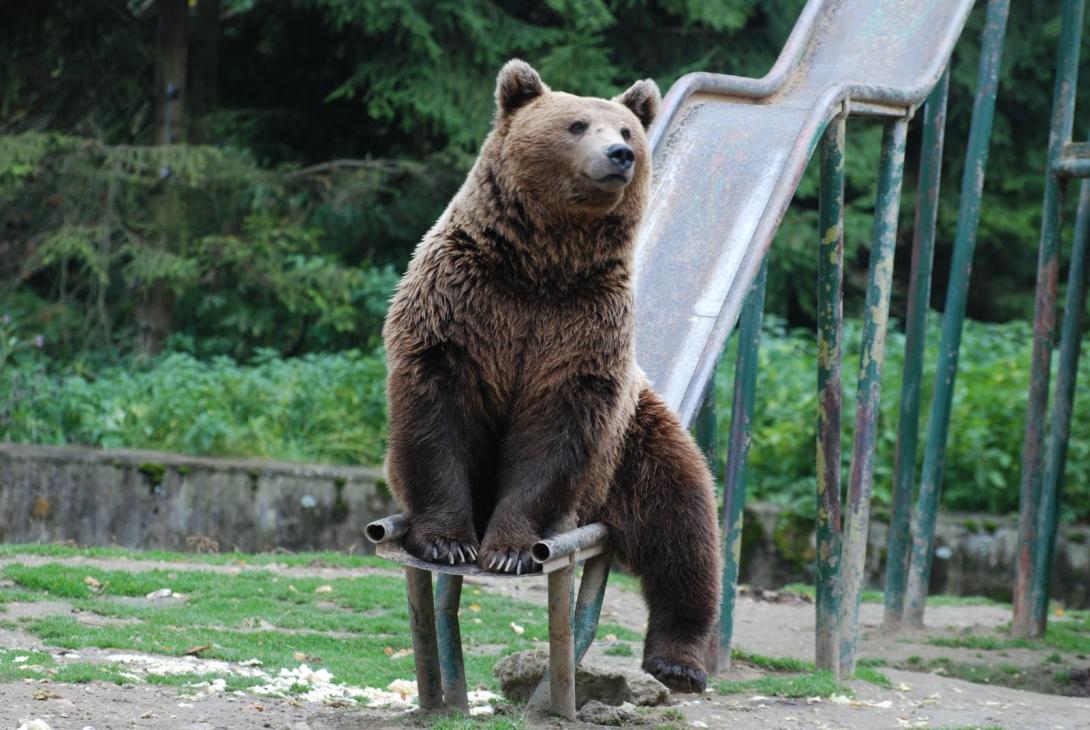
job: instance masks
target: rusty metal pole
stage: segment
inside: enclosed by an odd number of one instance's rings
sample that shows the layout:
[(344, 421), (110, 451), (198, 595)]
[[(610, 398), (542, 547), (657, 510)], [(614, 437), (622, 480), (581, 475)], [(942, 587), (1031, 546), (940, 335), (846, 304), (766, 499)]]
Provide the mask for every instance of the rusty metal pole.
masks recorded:
[(839, 677), (854, 677), (860, 603), (864, 579), (870, 503), (873, 486), (874, 460), (887, 327), (904, 161), (908, 118), (899, 118), (886, 123), (884, 130), (863, 326), (862, 349), (854, 433), (851, 475), (845, 511), (839, 579)]
[(908, 558), (912, 496), (914, 487), (919, 434), (920, 400), (927, 316), (929, 309), (933, 256), (940, 192), (943, 146), (949, 85), (948, 68), (927, 100), (924, 112), (916, 212), (909, 282), (903, 375), (886, 562), (884, 626), (888, 630), (895, 630), (901, 625)]
[(436, 583), (435, 599), (436, 627), (439, 663), (445, 704), (449, 707), (468, 711), (468, 701), (459, 620), (458, 615), (463, 579), (461, 575), (439, 574)]
[(443, 708), (443, 692), (437, 644), (431, 573), (428, 571), (406, 566), (405, 570), (410, 624), (414, 653), (419, 703), (421, 709), (428, 710)]
[(572, 622), (572, 600), (574, 588), (574, 564), (548, 574), (549, 660), (551, 712), (574, 721), (576, 712), (574, 638)]
[(1047, 627), (1050, 580), (1057, 535), (1059, 512), (1074, 401), (1082, 332), (1082, 320), (1086, 302), (1088, 268), (1086, 261), (1088, 242), (1090, 238), (1090, 180), (1080, 183), (1080, 193), (1061, 331), (1060, 359), (1055, 390), (1047, 458), (1039, 510), (1038, 538), (1040, 543), (1036, 550), (1030, 589), (1033, 615), (1037, 635), (1044, 635)]
[(837, 586), (840, 556), (841, 425), (841, 381), (843, 306), (843, 251), (844, 162), (846, 115), (838, 115), (827, 127), (821, 142), (821, 184), (819, 192), (819, 221), (820, 241), (818, 254), (817, 335), (818, 368), (817, 381), (818, 399), (816, 452), (817, 456), (816, 589), (815, 663), (818, 669), (839, 672), (838, 614), (839, 608)]
[(977, 80), (977, 85), (962, 183), (959, 211), (942, 325), (942, 332), (916, 511), (911, 540), (909, 564), (901, 616), (903, 622), (916, 626), (922, 625), (929, 581), (937, 515), (964, 316), (979, 217), (1009, 4), (1009, 0), (990, 0), (987, 8)]
[(1035, 637), (1044, 626), (1035, 619), (1032, 589), (1035, 552), (1040, 549), (1039, 510), (1042, 490), (1045, 440), (1045, 415), (1047, 410), (1052, 346), (1056, 315), (1056, 294), (1059, 268), (1058, 245), (1062, 227), (1062, 201), (1064, 180), (1055, 174), (1052, 166), (1060, 158), (1064, 144), (1071, 141), (1084, 7), (1083, 0), (1063, 0), (1060, 43), (1058, 49), (1040, 238), (1029, 393), (1023, 450), (1013, 606), (1012, 635), (1020, 637)]
[(729, 446), (724, 483), (724, 506), (722, 518), (722, 530), (725, 548), (723, 569), (718, 659), (720, 668), (730, 668), (730, 652), (742, 537), (744, 507), (746, 496), (746, 468), (750, 443), (756, 386), (762, 318), (767, 277), (767, 256), (752, 284), (742, 311), (738, 329), (738, 349), (736, 359)]

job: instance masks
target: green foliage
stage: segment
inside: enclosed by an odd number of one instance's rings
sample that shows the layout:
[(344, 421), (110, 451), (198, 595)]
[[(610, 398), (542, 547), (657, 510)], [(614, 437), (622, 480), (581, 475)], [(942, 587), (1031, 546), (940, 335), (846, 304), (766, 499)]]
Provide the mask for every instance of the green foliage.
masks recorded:
[[(1009, 513), (1017, 510), (1019, 480), (1031, 337), (1027, 324), (988, 325), (967, 320), (961, 345), (960, 366), (954, 397), (945, 464), (943, 504), (948, 509)], [(752, 497), (786, 505), (810, 515), (815, 509), (814, 480), (816, 397), (816, 344), (811, 331), (785, 329), (781, 322), (769, 321), (762, 339), (748, 478)], [(883, 378), (875, 470), (874, 500), (877, 505), (889, 504), (896, 445), (904, 346), (902, 333), (890, 332)], [(1075, 408), (1066, 474), (1064, 503), (1069, 517), (1090, 518), (1090, 443), (1076, 435), (1090, 433), (1090, 410)], [(861, 330), (857, 321), (846, 320), (843, 376), (842, 477), (846, 483), (850, 471), (851, 444)], [(727, 454), (734, 355), (733, 340), (719, 370), (718, 386), (720, 454)], [(939, 334), (937, 317), (929, 322), (922, 391), (921, 434), (925, 432), (930, 393), (934, 380)], [(1079, 376), (1084, 383), (1090, 376), (1090, 360), (1082, 359)], [(917, 467), (922, 463), (925, 437), (921, 436)]]
[[(147, 147), (112, 145), (56, 134), (28, 133), (0, 138), (0, 209), (11, 224), (24, 228), (21, 277), (57, 278), (60, 304), (85, 310), (82, 320), (73, 318), (71, 326), (84, 332), (62, 331), (62, 341), (74, 340), (75, 349), (110, 343), (115, 318), (126, 318), (142, 292), (166, 289), (179, 299), (177, 310), (183, 347), (199, 353), (247, 356), (257, 347), (276, 347), (288, 352), (333, 345), (376, 345), (381, 321), (381, 306), (397, 280), (392, 266), (376, 269), (346, 265), (339, 255), (322, 250), (323, 231), (307, 223), (313, 209), (327, 214), (361, 200), (348, 194), (329, 201), (306, 194), (318, 183), (308, 174), (274, 172), (259, 167), (244, 153), (199, 145)], [(357, 196), (374, 187), (375, 170), (350, 171)]]
[(252, 365), (242, 366), (223, 356), (204, 362), (182, 353), (171, 353), (141, 369), (118, 367), (104, 369), (94, 379), (75, 374), (55, 378), (37, 370), (10, 367), (0, 372), (0, 440), (46, 443), (78, 443), (106, 447), (143, 447), (197, 454), (269, 457), (307, 461), (376, 464), (381, 462), (385, 436), (384, 364), (381, 357), (355, 351), (282, 360), (263, 350)]

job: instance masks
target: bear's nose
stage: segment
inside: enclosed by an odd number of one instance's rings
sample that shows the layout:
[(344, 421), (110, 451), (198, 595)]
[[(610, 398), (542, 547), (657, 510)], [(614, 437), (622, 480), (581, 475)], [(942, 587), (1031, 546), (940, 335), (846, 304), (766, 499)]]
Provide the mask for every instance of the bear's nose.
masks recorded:
[(630, 146), (623, 144), (613, 144), (606, 150), (606, 155), (615, 166), (622, 171), (626, 171), (633, 165), (635, 158), (635, 154)]

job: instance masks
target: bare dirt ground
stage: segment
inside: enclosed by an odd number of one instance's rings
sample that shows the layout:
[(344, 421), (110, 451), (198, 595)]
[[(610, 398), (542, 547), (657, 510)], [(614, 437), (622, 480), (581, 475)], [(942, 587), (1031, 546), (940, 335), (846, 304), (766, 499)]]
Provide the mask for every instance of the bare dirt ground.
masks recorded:
[[(1036, 693), (964, 681), (933, 672), (907, 671), (902, 667), (913, 657), (923, 666), (937, 656), (980, 663), (1001, 661), (1029, 673), (1040, 672), (1047, 653), (1023, 648), (996, 654), (932, 646), (923, 642), (930, 636), (989, 635), (1010, 619), (1007, 609), (995, 606), (937, 606), (927, 608), (928, 633), (888, 638), (880, 633), (881, 605), (863, 605), (861, 658), (881, 658), (888, 666), (880, 670), (893, 682), (893, 690), (856, 680), (848, 683), (854, 697), (779, 699), (746, 694), (690, 696), (673, 694), (669, 711), (653, 710), (644, 717), (647, 724), (717, 728), (950, 728), (993, 727), (1034, 730), (1090, 730), (1090, 698)], [(229, 694), (189, 694), (182, 688), (144, 684), (116, 685), (97, 682), (78, 685), (24, 680), (0, 684), (0, 730), (17, 728), (24, 719), (42, 719), (52, 730), (126, 728), (218, 728), (331, 729), (429, 726), (429, 719), (397, 712), (312, 704), (293, 700)], [(743, 596), (738, 601), (735, 617), (735, 645), (750, 652), (777, 657), (813, 658), (814, 605), (804, 600), (782, 596), (769, 600)], [(640, 595), (611, 585), (602, 619), (642, 632), (647, 618)], [(70, 558), (61, 562), (133, 571), (161, 568), (239, 572), (241, 567), (112, 559)], [(544, 580), (479, 580), (485, 589), (539, 604), (545, 601)], [(71, 606), (62, 601), (8, 604), (0, 617), (15, 623), (19, 617), (71, 613)], [(262, 567), (286, 574), (334, 578), (397, 572), (372, 569)], [(0, 649), (51, 650), (37, 638), (12, 627), (0, 629)], [(723, 679), (751, 678), (759, 672), (743, 664), (722, 675)], [(594, 726), (550, 720), (533, 720), (527, 728)], [(108, 650), (80, 650), (81, 661), (106, 661)], [(28, 564), (57, 562), (57, 558), (22, 557), (0, 560)], [(80, 616), (91, 622), (102, 617)]]

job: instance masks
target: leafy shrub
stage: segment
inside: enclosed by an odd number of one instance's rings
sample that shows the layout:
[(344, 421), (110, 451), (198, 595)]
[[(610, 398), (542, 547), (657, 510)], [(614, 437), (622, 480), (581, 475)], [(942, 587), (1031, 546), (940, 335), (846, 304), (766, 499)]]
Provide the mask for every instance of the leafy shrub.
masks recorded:
[(282, 359), (270, 351), (261, 351), (251, 365), (240, 365), (226, 356), (203, 362), (183, 353), (167, 354), (141, 369), (107, 368), (94, 379), (80, 375), (48, 376), (40, 365), (26, 363), (0, 371), (0, 439), (50, 444), (75, 443), (112, 448), (125, 447), (148, 448), (207, 455), (268, 457), (304, 461), (381, 464), (385, 437), (384, 361), (380, 354), (366, 355), (357, 351)]
[[(284, 359), (266, 349), (244, 366), (226, 356), (203, 361), (183, 352), (166, 355), (136, 369), (116, 365), (98, 368), (94, 377), (75, 365), (63, 376), (49, 374), (33, 333), (22, 336), (12, 329), (4, 341), (12, 343), (11, 357), (0, 373), (0, 440), (162, 449), (197, 454), (271, 457), (293, 460), (380, 464), (385, 441), (384, 361), (380, 353), (343, 352)], [(959, 374), (954, 396), (942, 499), (945, 508), (1003, 513), (1017, 510), (1031, 334), (1027, 324), (988, 325), (967, 321), (962, 343)], [(781, 321), (768, 318), (763, 335), (748, 483), (751, 497), (786, 505), (804, 514), (813, 514), (815, 503), (816, 348), (812, 332), (785, 329)], [(889, 504), (894, 465), (904, 346), (903, 334), (895, 331), (889, 335), (879, 425), (874, 494), (875, 505)], [(1067, 465), (1064, 501), (1069, 517), (1090, 518), (1090, 408), (1077, 400)], [(842, 475), (845, 484), (849, 475), (860, 335), (859, 322), (845, 320)], [(727, 453), (734, 351), (733, 341), (723, 359), (718, 382), (720, 454)], [(930, 324), (922, 390), (920, 464), (940, 333), (937, 316)], [(1080, 382), (1090, 382), (1090, 358), (1082, 358)]]
[[(942, 505), (949, 509), (1005, 513), (1017, 510), (1031, 343), (1031, 327), (1022, 321), (992, 326), (967, 320), (961, 345), (959, 371), (954, 394), (943, 483)], [(811, 331), (785, 329), (779, 320), (767, 321), (762, 341), (747, 485), (751, 497), (787, 505), (806, 514), (814, 514), (816, 503), (814, 475), (817, 401), (816, 392), (816, 344)], [(903, 333), (890, 331), (883, 379), (874, 487), (874, 505), (886, 505), (890, 502), (897, 437), (904, 349)], [(1066, 472), (1064, 502), (1068, 518), (1090, 519), (1090, 409), (1076, 401)], [(856, 321), (846, 319), (843, 368), (842, 479), (845, 485), (849, 477), (862, 326)], [(922, 463), (939, 340), (939, 320), (936, 315), (929, 324), (921, 398), (920, 441), (917, 456), (917, 474)], [(726, 454), (735, 349), (733, 340), (723, 358), (717, 384), (720, 454)], [(1078, 382), (1090, 383), (1090, 360), (1083, 357)]]

